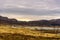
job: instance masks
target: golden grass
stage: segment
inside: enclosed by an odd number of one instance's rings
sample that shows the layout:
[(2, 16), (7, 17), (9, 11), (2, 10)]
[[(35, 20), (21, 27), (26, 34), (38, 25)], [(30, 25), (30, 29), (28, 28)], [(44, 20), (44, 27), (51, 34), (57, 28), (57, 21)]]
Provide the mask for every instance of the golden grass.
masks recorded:
[(44, 37), (55, 38), (60, 38), (60, 34), (56, 34), (48, 33), (42, 33), (38, 31), (34, 31), (30, 29), (26, 28), (17, 28), (5, 27), (0, 27), (0, 33), (7, 33), (16, 34), (14, 33), (18, 34), (27, 35), (39, 37), (40, 35), (40, 37)]

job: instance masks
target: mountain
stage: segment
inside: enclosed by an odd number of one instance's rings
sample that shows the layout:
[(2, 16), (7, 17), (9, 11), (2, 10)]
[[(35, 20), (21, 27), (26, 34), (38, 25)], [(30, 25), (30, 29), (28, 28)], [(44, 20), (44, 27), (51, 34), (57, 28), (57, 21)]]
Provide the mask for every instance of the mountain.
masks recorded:
[(16, 25), (29, 26), (60, 26), (60, 19), (56, 19), (46, 20), (39, 20), (26, 22), (27, 21), (19, 21), (15, 19), (11, 19), (7, 17), (0, 16), (0, 26), (1, 24), (6, 25)]

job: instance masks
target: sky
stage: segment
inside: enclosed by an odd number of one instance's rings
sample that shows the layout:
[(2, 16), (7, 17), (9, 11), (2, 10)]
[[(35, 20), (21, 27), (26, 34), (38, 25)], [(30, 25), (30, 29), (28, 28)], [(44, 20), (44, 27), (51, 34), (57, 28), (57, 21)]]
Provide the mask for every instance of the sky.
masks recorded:
[(24, 21), (37, 20), (50, 19), (56, 19), (60, 18), (60, 0), (0, 0), (0, 15), (11, 18), (15, 18), (15, 19)]

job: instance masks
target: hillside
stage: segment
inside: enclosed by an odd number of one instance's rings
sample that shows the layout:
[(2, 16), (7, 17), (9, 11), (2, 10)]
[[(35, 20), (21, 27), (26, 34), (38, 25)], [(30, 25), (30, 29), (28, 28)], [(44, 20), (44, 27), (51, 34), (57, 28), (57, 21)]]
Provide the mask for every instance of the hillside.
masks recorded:
[(51, 27), (56, 26), (60, 26), (60, 19), (56, 19), (46, 20), (37, 20), (26, 22), (27, 21), (22, 21), (12, 18), (11, 18), (0, 16), (0, 26), (1, 24), (6, 25), (12, 25), (17, 27), (17, 25), (21, 26), (19, 25), (24, 26), (41, 26), (39, 27), (44, 26), (45, 27), (46, 26)]

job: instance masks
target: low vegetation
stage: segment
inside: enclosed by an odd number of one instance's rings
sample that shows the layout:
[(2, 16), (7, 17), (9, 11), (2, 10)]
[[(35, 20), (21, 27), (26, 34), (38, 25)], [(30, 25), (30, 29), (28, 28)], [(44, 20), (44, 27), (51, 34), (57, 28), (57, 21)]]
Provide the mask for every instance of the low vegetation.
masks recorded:
[(45, 33), (38, 31), (33, 30), (26, 28), (17, 28), (5, 27), (0, 27), (0, 40), (60, 40), (60, 34), (50, 33)]

